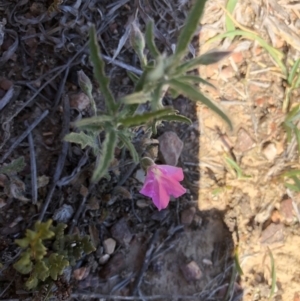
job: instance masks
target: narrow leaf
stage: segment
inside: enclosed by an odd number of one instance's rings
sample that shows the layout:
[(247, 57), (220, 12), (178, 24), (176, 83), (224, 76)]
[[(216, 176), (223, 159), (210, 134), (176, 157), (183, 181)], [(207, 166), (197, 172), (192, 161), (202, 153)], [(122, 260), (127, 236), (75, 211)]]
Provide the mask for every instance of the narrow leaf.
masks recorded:
[(146, 93), (142, 91), (134, 93), (133, 93), (124, 97), (119, 100), (122, 102), (128, 104), (136, 104), (145, 103), (151, 99), (151, 97), (150, 93)]
[(238, 246), (235, 248), (234, 257), (235, 267), (237, 272), (239, 275), (240, 276), (244, 275), (243, 274), (243, 272), (239, 262), (239, 259)]
[(287, 76), (287, 70), (282, 60), (284, 56), (283, 53), (276, 49), (270, 45), (263, 39), (257, 35), (253, 33), (244, 31), (242, 30), (236, 30), (228, 32), (227, 32), (223, 34), (220, 34), (208, 40), (206, 43), (211, 43), (219, 39), (222, 39), (227, 37), (231, 37), (233, 38), (237, 36), (242, 36), (250, 39), (255, 40), (267, 51), (269, 52), (269, 53), (281, 69), (285, 76), (286, 74)]
[(117, 144), (117, 135), (115, 131), (111, 130), (106, 133), (105, 141), (104, 139), (102, 150), (102, 155), (100, 159), (100, 161), (93, 174), (92, 179), (93, 182), (98, 182), (107, 172), (110, 165), (110, 164), (114, 158), (114, 150)]
[(106, 115), (100, 115), (98, 116), (91, 117), (89, 118), (85, 118), (77, 122), (76, 121), (76, 126), (81, 129), (90, 130), (91, 128), (94, 129), (98, 128), (101, 129), (107, 121), (108, 122), (112, 122), (113, 118), (113, 117)]
[(298, 73), (297, 74), (297, 79), (293, 85), (294, 90), (295, 89), (298, 89), (300, 85), (300, 72)]
[(0, 167), (0, 174), (6, 174), (8, 175), (15, 174), (21, 171), (25, 168), (26, 164), (25, 165), (24, 157), (22, 156), (17, 159), (13, 160), (12, 162), (5, 166)]
[(298, 153), (300, 156), (300, 133), (299, 129), (295, 126), (294, 130), (298, 146)]
[(292, 84), (296, 74), (297, 74), (297, 71), (300, 63), (300, 59), (298, 59), (294, 64), (289, 74), (288, 79), (287, 81), (290, 86), (292, 86)]
[(298, 187), (295, 185), (287, 183), (284, 183), (285, 186), (289, 189), (296, 192), (300, 192), (300, 187)]
[(130, 25), (127, 25), (124, 33), (119, 41), (117, 49), (114, 54), (113, 58), (112, 59), (113, 62), (115, 59), (118, 55), (128, 39), (131, 31), (131, 29)]
[(285, 172), (280, 176), (283, 177), (287, 177), (300, 176), (300, 170), (292, 170), (290, 171)]
[(194, 101), (199, 101), (206, 105), (209, 108), (220, 116), (223, 120), (227, 122), (231, 129), (232, 129), (232, 124), (230, 120), (227, 115), (210, 100), (205, 96), (197, 89), (192, 85), (178, 81), (173, 79), (169, 82), (173, 89), (179, 91), (189, 98)]
[(158, 118), (155, 119), (158, 121), (168, 121), (172, 122), (172, 121), (176, 122), (180, 122), (185, 123), (191, 125), (192, 123), (191, 119), (188, 118), (182, 115), (176, 114), (172, 114), (168, 115), (162, 116)]
[(135, 126), (151, 122), (152, 121), (157, 118), (161, 118), (160, 117), (174, 112), (174, 109), (170, 108), (165, 108), (163, 109), (151, 112), (148, 112), (141, 115), (137, 115), (129, 117), (119, 120), (119, 121), (124, 127), (128, 127)]
[(146, 43), (151, 54), (154, 58), (156, 58), (160, 56), (160, 53), (157, 48), (154, 41), (153, 26), (153, 22), (151, 21), (149, 22), (148, 22), (146, 26), (146, 30), (145, 37)]
[(233, 160), (230, 157), (226, 156), (225, 155), (225, 160), (228, 165), (233, 169), (236, 171), (237, 177), (239, 179), (245, 178), (249, 178), (252, 176), (244, 175), (244, 174), (242, 170), (238, 164)]
[[(234, 10), (238, 0), (229, 0), (227, 1), (226, 10), (231, 14), (232, 14)], [(226, 24), (226, 29), (227, 31), (231, 31), (235, 30), (235, 26), (233, 22), (229, 17), (230, 16), (226, 15), (225, 26)]]
[(198, 76), (190, 75), (185, 75), (177, 78), (176, 79), (182, 82), (184, 82), (194, 84), (202, 84), (207, 85), (215, 89), (217, 88), (209, 82), (202, 78)]
[(268, 250), (271, 262), (271, 275), (272, 279), (271, 290), (269, 298), (269, 300), (272, 298), (275, 292), (276, 284), (276, 278), (275, 261), (273, 255), (269, 247), (268, 246)]
[(135, 74), (134, 73), (127, 70), (126, 72), (128, 76), (132, 81), (134, 84), (138, 84), (137, 83), (139, 79), (139, 77)]
[(95, 142), (94, 138), (84, 133), (85, 132), (75, 133), (74, 132), (69, 134), (64, 137), (64, 140), (71, 143), (75, 143), (80, 144), (82, 149), (83, 149), (88, 146), (91, 146), (92, 148), (96, 148), (97, 146)]
[(226, 57), (227, 56), (231, 54), (231, 52), (229, 51), (210, 51), (200, 56), (186, 62), (179, 66), (176, 70), (176, 74), (181, 74), (187, 72), (196, 68), (200, 65), (207, 65), (214, 64), (220, 61)]
[(182, 31), (181, 32), (179, 36), (177, 45), (175, 53), (176, 58), (179, 60), (184, 56), (188, 48), (189, 43), (190, 43), (197, 28), (199, 24), (206, 2), (206, 0), (196, 0), (194, 5), (190, 13), (189, 14)]
[(126, 148), (130, 151), (133, 161), (137, 163), (139, 162), (139, 156), (134, 146), (130, 140), (127, 136), (120, 132), (119, 131), (118, 135), (121, 140), (124, 144)]
[(90, 39), (89, 38), (90, 58), (94, 67), (94, 73), (97, 80), (99, 84), (101, 92), (102, 92), (105, 99), (105, 103), (108, 111), (109, 113), (113, 113), (116, 109), (116, 105), (115, 100), (109, 88), (109, 78), (105, 76), (104, 67), (104, 62), (100, 54), (100, 49), (97, 40), (95, 27), (91, 26), (89, 31), (89, 35)]
[(300, 105), (296, 105), (287, 115), (285, 119), (285, 122), (290, 122), (294, 121), (297, 117), (297, 116), (300, 111)]

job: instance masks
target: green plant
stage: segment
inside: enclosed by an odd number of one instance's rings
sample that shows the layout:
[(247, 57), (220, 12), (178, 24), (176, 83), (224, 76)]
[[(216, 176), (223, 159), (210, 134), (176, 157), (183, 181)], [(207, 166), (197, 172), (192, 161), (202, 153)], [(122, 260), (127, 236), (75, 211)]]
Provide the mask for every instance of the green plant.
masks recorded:
[(244, 174), (240, 166), (231, 158), (227, 155), (224, 155), (224, 160), (227, 166), (231, 169), (235, 171), (238, 180), (239, 179), (244, 179), (251, 178), (251, 176)]
[(300, 155), (300, 130), (298, 129), (298, 125), (300, 118), (300, 105), (296, 105), (286, 116), (286, 117), (282, 125), (285, 130), (287, 134), (287, 139), (288, 143), (290, 143), (294, 134), (296, 138), (298, 146), (298, 152)]
[(50, 280), (57, 281), (58, 276), (63, 274), (65, 268), (70, 265), (75, 265), (76, 261), (82, 257), (83, 253), (88, 254), (95, 250), (95, 249), (91, 243), (88, 236), (81, 237), (78, 235), (65, 235), (64, 231), (67, 226), (64, 224), (52, 225), (52, 220), (49, 220), (44, 223), (37, 221), (34, 226), (34, 230), (27, 229), (25, 237), (21, 239), (16, 239), (15, 243), (23, 249), (20, 258), (13, 266), (19, 273), (30, 276), (25, 283), (26, 289), (30, 290), (37, 287), (40, 282), (44, 282)]
[[(117, 101), (109, 87), (109, 80), (104, 73), (104, 62), (101, 56), (94, 26), (90, 27), (90, 58), (94, 68), (94, 74), (105, 100), (106, 112), (97, 112), (95, 102), (92, 95), (92, 85), (88, 77), (81, 73), (79, 82), (83, 91), (87, 94), (91, 101), (94, 113), (93, 117), (84, 119), (76, 123), (80, 133), (72, 133), (64, 137), (67, 141), (80, 144), (82, 148), (88, 146), (92, 147), (97, 157), (96, 167), (91, 181), (97, 182), (105, 175), (114, 156), (114, 147), (125, 147), (129, 150), (134, 161), (138, 162), (140, 158), (132, 142), (135, 134), (134, 128), (143, 125), (149, 133), (156, 133), (157, 125), (163, 121), (173, 121), (191, 123), (189, 119), (179, 114), (172, 108), (163, 106), (162, 101), (166, 93), (170, 92), (173, 97), (183, 94), (194, 101), (200, 101), (220, 116), (232, 127), (230, 120), (224, 112), (215, 104), (199, 91), (198, 84), (212, 85), (200, 77), (188, 74), (200, 65), (214, 64), (226, 56), (231, 52), (211, 52), (190, 60), (184, 60), (189, 45), (201, 18), (206, 0), (197, 0), (189, 15), (179, 37), (175, 53), (169, 56), (159, 51), (154, 41), (153, 26), (151, 22), (146, 25), (145, 37), (135, 23), (131, 30), (131, 43), (140, 61), (144, 73), (139, 77), (128, 71), (128, 76), (136, 84), (133, 93), (122, 98)], [(100, 132), (105, 132), (105, 138), (102, 146), (98, 137)], [(146, 44), (147, 45), (151, 58), (146, 57), (144, 53)], [(144, 103), (150, 102), (150, 110), (146, 111)]]
[(298, 176), (300, 175), (300, 170), (295, 169), (293, 170), (292, 170), (285, 172), (281, 175), (281, 178), (286, 178), (290, 179), (295, 183), (293, 184), (292, 184), (288, 182), (284, 182), (284, 185), (291, 190), (296, 192), (300, 192), (300, 180)]

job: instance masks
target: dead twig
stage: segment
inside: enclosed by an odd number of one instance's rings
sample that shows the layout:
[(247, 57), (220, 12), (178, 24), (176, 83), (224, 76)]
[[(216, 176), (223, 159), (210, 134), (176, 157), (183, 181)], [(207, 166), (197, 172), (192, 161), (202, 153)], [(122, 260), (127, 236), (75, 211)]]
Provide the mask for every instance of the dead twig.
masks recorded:
[[(33, 139), (31, 132), (28, 135), (28, 139), (30, 154), (30, 158), (31, 176), (31, 180), (32, 192), (31, 199), (32, 197), (32, 202), (34, 205), (37, 204), (37, 197), (38, 199), (37, 190), (37, 177), (36, 158), (35, 160), (36, 157)], [(28, 127), (29, 126), (27, 121), (25, 121), (25, 125)]]

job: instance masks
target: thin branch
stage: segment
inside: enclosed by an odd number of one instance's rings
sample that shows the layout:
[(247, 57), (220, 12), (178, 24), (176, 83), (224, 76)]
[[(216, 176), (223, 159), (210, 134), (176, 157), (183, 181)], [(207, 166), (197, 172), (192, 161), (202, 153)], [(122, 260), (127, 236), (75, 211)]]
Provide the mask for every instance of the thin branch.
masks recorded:
[[(38, 199), (37, 190), (37, 177), (36, 158), (34, 145), (33, 138), (31, 132), (28, 135), (28, 139), (30, 154), (30, 159), (31, 177), (32, 198), (32, 202), (34, 205), (37, 204), (37, 197)], [(28, 123), (26, 120), (25, 123), (26, 127), (28, 127)]]

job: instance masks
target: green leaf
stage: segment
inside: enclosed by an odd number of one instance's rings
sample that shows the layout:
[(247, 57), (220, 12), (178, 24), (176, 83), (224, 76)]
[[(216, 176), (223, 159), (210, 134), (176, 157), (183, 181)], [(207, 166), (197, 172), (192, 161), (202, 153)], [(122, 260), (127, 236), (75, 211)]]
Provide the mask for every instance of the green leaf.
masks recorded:
[(268, 250), (271, 262), (271, 274), (272, 280), (271, 289), (270, 293), (269, 300), (271, 300), (275, 292), (276, 284), (276, 276), (275, 261), (272, 253), (269, 247), (268, 246)]
[(194, 83), (198, 84), (202, 84), (207, 85), (215, 89), (217, 88), (209, 82), (198, 76), (190, 75), (184, 75), (176, 78), (176, 80), (178, 80), (182, 82), (194, 84)]
[(300, 114), (298, 116), (298, 112), (299, 114), (300, 112), (300, 105), (296, 105), (287, 115), (285, 119), (285, 121), (286, 123), (295, 121), (296, 119), (300, 117)]
[(189, 44), (190, 43), (197, 28), (199, 24), (205, 6), (206, 0), (196, 0), (194, 5), (190, 13), (189, 14), (182, 31), (181, 32), (179, 36), (177, 45), (175, 53), (175, 57), (179, 60), (178, 61), (182, 59), (185, 54)]
[(231, 54), (231, 52), (229, 51), (210, 51), (200, 56), (183, 63), (176, 69), (175, 74), (182, 74), (195, 69), (200, 65), (207, 65), (214, 64), (220, 61), (226, 57), (227, 56)]
[(21, 171), (25, 168), (26, 164), (25, 165), (24, 157), (22, 156), (17, 159), (13, 160), (12, 162), (5, 166), (0, 167), (0, 174), (5, 174), (9, 176), (10, 175), (15, 174)]
[(300, 187), (298, 186), (287, 183), (284, 183), (285, 186), (289, 189), (296, 192), (300, 192)]
[(129, 127), (136, 126), (147, 123), (151, 122), (155, 119), (168, 114), (174, 112), (174, 109), (169, 108), (165, 108), (163, 109), (151, 112), (148, 112), (141, 115), (137, 115), (130, 117), (125, 118), (118, 121), (125, 127)]
[(64, 137), (64, 140), (71, 143), (75, 143), (80, 144), (82, 149), (83, 149), (88, 146), (93, 147), (91, 148), (96, 148), (97, 146), (94, 138), (88, 135), (81, 131), (80, 133), (74, 133), (74, 132), (69, 134)]
[(140, 91), (128, 95), (120, 99), (121, 102), (128, 104), (136, 104), (145, 103), (151, 99), (151, 97), (150, 93), (145, 93), (144, 91)]
[(44, 281), (48, 278), (50, 274), (49, 269), (46, 264), (45, 261), (41, 260), (36, 263), (34, 268), (33, 275), (35, 275), (35, 277), (43, 281)]
[(243, 272), (239, 262), (239, 258), (238, 247), (235, 248), (234, 257), (235, 267), (237, 272), (239, 275), (240, 276), (244, 275), (243, 274)]
[(49, 257), (49, 272), (52, 279), (56, 281), (58, 277), (58, 275), (62, 275), (64, 270), (68, 265), (69, 267), (69, 261), (65, 259), (63, 255), (60, 255), (56, 253), (52, 253)]
[[(231, 14), (232, 14), (234, 10), (238, 0), (229, 0), (227, 1), (226, 10)], [(226, 29), (226, 31), (231, 31), (235, 30), (235, 26), (231, 19), (230, 19), (228, 15), (226, 15), (225, 23)]]
[(38, 233), (38, 237), (43, 240), (53, 238), (55, 234), (54, 232), (50, 230), (50, 228), (52, 225), (52, 220), (50, 219), (45, 222), (37, 221), (34, 226), (35, 231)]
[(120, 139), (124, 144), (129, 151), (130, 151), (133, 161), (137, 163), (138, 161), (139, 163), (139, 156), (136, 150), (129, 137), (128, 137), (123, 133), (119, 132), (118, 135)]
[(93, 64), (95, 76), (99, 84), (101, 92), (102, 92), (105, 99), (105, 103), (108, 111), (111, 114), (115, 112), (117, 106), (116, 105), (115, 100), (112, 93), (109, 88), (109, 78), (105, 76), (104, 67), (104, 62), (100, 54), (100, 49), (97, 40), (96, 31), (94, 26), (93, 24), (90, 28), (89, 33), (89, 38), (90, 58)]
[(250, 39), (255, 40), (267, 51), (269, 52), (269, 53), (281, 69), (284, 75), (286, 76), (287, 74), (287, 70), (282, 60), (284, 57), (283, 53), (276, 49), (270, 45), (263, 39), (257, 35), (253, 33), (240, 30), (235, 30), (233, 31), (227, 32), (223, 34), (220, 34), (208, 40), (206, 43), (211, 43), (219, 39), (222, 39), (227, 37), (231, 37), (233, 38), (237, 36), (242, 36)]
[(138, 84), (137, 83), (139, 79), (139, 77), (134, 73), (127, 70), (126, 72), (128, 76), (132, 81), (134, 84)]
[(100, 161), (93, 174), (92, 179), (93, 182), (97, 182), (104, 176), (108, 169), (114, 157), (114, 151), (117, 144), (117, 135), (114, 129), (109, 129), (111, 130), (107, 131), (105, 139), (103, 143), (102, 150), (102, 155), (100, 159)]
[(159, 121), (180, 122), (185, 123), (191, 125), (192, 123), (191, 119), (188, 118), (182, 115), (176, 114), (168, 114), (170, 115), (165, 115), (155, 119), (158, 121)]
[(154, 41), (154, 36), (153, 31), (154, 25), (152, 21), (151, 21), (147, 23), (146, 27), (146, 31), (145, 35), (146, 43), (151, 54), (154, 58), (158, 58), (160, 55), (160, 53), (157, 48)]
[(280, 176), (283, 177), (287, 177), (300, 176), (300, 170), (292, 170), (290, 171), (285, 172)]
[(29, 290), (30, 290), (37, 287), (38, 283), (38, 278), (37, 280), (36, 276), (31, 275), (27, 280), (25, 283), (25, 287)]
[(298, 59), (294, 64), (289, 74), (287, 81), (290, 86), (292, 86), (294, 80), (296, 75), (297, 75), (297, 71), (300, 63), (300, 59)]
[(298, 154), (300, 154), (300, 133), (299, 129), (295, 126), (294, 131), (296, 138), (298, 146)]
[(187, 97), (194, 101), (199, 101), (206, 105), (209, 108), (216, 113), (227, 122), (231, 129), (232, 129), (232, 124), (230, 120), (224, 112), (220, 109), (210, 100), (206, 97), (197, 89), (192, 85), (178, 81), (173, 79), (169, 82), (173, 89), (180, 91)]
[(152, 69), (148, 71), (147, 75), (146, 82), (154, 82), (160, 80), (164, 77), (165, 73), (165, 66), (166, 68), (165, 62), (166, 64), (166, 59), (164, 55), (160, 55), (156, 60), (156, 64)]
[(225, 158), (226, 163), (233, 169), (236, 171), (237, 177), (238, 179), (247, 178), (251, 178), (251, 176), (245, 175), (244, 174), (242, 170), (238, 164), (233, 160), (229, 157), (228, 156), (224, 156)]
[(19, 273), (23, 274), (27, 274), (31, 272), (33, 268), (33, 264), (30, 258), (30, 253), (26, 251), (22, 253), (20, 259), (16, 262), (13, 265), (14, 269), (16, 269)]

